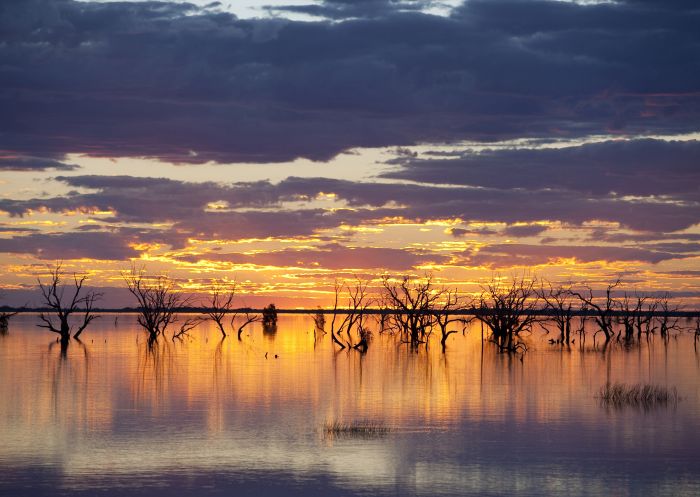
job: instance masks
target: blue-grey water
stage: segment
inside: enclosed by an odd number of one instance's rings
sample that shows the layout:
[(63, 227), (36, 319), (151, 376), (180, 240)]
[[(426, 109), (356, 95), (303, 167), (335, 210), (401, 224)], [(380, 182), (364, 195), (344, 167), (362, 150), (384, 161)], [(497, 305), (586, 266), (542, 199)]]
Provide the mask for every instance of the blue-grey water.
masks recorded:
[[(63, 353), (54, 335), (36, 327), (36, 315), (13, 316), (8, 334), (0, 337), (0, 496), (86, 495), (256, 495), (327, 496), (331, 495), (628, 496), (700, 496), (700, 358), (689, 333), (663, 341), (658, 337), (630, 347), (614, 344), (603, 351), (594, 349), (592, 339), (566, 347), (552, 345), (539, 330), (529, 338), (530, 350), (522, 357), (497, 354), (488, 343), (482, 344), (480, 327), (474, 325), (466, 335), (451, 335), (444, 355), (437, 341), (415, 353), (392, 336), (376, 334), (367, 353), (335, 350), (328, 336), (314, 338), (312, 320), (303, 316), (281, 316), (277, 333), (265, 333), (255, 324), (238, 341), (234, 335), (222, 340), (211, 324), (201, 324), (186, 341), (162, 340), (150, 350), (132, 315), (104, 315)], [(606, 409), (595, 396), (608, 381), (677, 387), (680, 402), (650, 409)], [(372, 424), (390, 429), (386, 434), (326, 434), (325, 426), (335, 422)]]

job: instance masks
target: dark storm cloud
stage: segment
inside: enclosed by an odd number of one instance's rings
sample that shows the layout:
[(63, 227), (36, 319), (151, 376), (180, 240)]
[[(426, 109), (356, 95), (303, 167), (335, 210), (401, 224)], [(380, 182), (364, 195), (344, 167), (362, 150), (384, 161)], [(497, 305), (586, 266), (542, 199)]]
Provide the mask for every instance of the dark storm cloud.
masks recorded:
[(403, 11), (420, 10), (436, 2), (409, 0), (326, 0), (320, 3), (303, 5), (273, 6), (268, 7), (269, 11), (276, 12), (299, 13), (332, 19), (373, 18), (381, 17)]
[[(526, 223), (549, 220), (575, 225), (594, 220), (620, 223), (624, 227), (641, 231), (670, 232), (687, 228), (700, 220), (700, 206), (694, 203), (680, 204), (668, 202), (623, 201), (617, 198), (595, 197), (576, 192), (549, 190), (443, 188), (425, 185), (368, 183), (319, 178), (289, 178), (277, 184), (264, 181), (227, 185), (212, 183), (190, 183), (160, 178), (144, 178), (101, 176), (58, 177), (69, 186), (96, 190), (82, 193), (76, 191), (61, 197), (22, 200), (0, 199), (0, 209), (18, 217), (32, 210), (69, 211), (111, 210), (116, 213), (106, 222), (142, 223), (173, 222), (176, 229), (198, 236), (254, 237), (308, 235), (320, 229), (336, 227), (341, 224), (361, 224), (398, 216), (417, 222), (437, 219), (458, 218), (467, 221)], [(315, 207), (311, 201), (321, 192), (336, 194), (338, 199), (347, 203), (350, 208), (331, 211)], [(310, 201), (306, 208), (285, 209), (284, 201)], [(223, 201), (228, 208), (212, 211), (210, 204)]]
[(32, 171), (55, 170), (65, 171), (77, 169), (80, 167), (74, 164), (69, 164), (56, 160), (37, 157), (0, 157), (0, 171)]
[(548, 230), (548, 227), (543, 225), (516, 225), (514, 226), (508, 226), (503, 230), (503, 234), (507, 236), (518, 237), (530, 237), (539, 235)]
[[(619, 223), (623, 227), (648, 233), (610, 233), (612, 243), (636, 242), (636, 246), (542, 246), (519, 244), (491, 245), (465, 258), (464, 263), (493, 265), (538, 264), (557, 258), (575, 258), (582, 261), (615, 260), (656, 263), (667, 259), (687, 257), (699, 252), (700, 246), (693, 237), (669, 233), (694, 225), (700, 218), (700, 207), (695, 203), (622, 201), (618, 198), (557, 189), (534, 190), (429, 186), (424, 184), (369, 183), (321, 178), (289, 178), (276, 184), (265, 181), (246, 183), (193, 183), (161, 178), (87, 175), (55, 178), (74, 190), (60, 197), (28, 199), (0, 199), (0, 209), (14, 216), (22, 216), (34, 211), (79, 212), (85, 216), (100, 210), (94, 219), (100, 223), (79, 225), (73, 233), (37, 233), (0, 239), (0, 252), (27, 253), (46, 260), (84, 257), (121, 260), (137, 255), (142, 248), (136, 244), (156, 244), (176, 249), (187, 247), (190, 239), (237, 240), (255, 238), (315, 237), (330, 242), (348, 241), (323, 231), (346, 225), (352, 226), (393, 222), (396, 218), (416, 222), (458, 218), (464, 221), (506, 223), (504, 230), (452, 227), (450, 233), (455, 237), (491, 235), (517, 237), (538, 237), (548, 229), (546, 225), (532, 224), (543, 220), (557, 221), (573, 228), (593, 220)], [(388, 267), (414, 267), (424, 262), (446, 263), (444, 256), (376, 248), (346, 249), (337, 244), (330, 243), (320, 249), (276, 252), (274, 256), (236, 254), (224, 256), (208, 254), (203, 257), (240, 263), (285, 264), (313, 267), (315, 262), (331, 269), (353, 263), (359, 268), (372, 267), (380, 261)], [(335, 194), (338, 202), (332, 210), (315, 203), (320, 192)], [(141, 227), (153, 223), (161, 225), (150, 228)]]
[(496, 235), (500, 232), (487, 228), (478, 228), (468, 229), (456, 227), (448, 228), (447, 232), (455, 238), (459, 238), (469, 236), (483, 236)]
[(401, 169), (387, 173), (383, 176), (432, 183), (444, 183), (506, 189), (522, 188), (528, 190), (544, 188), (575, 191), (596, 195), (615, 193), (619, 195), (648, 196), (669, 195), (681, 200), (700, 201), (700, 141), (668, 142), (660, 140), (644, 139), (640, 140), (608, 141), (554, 149), (513, 149), (489, 150), (479, 153), (468, 152), (457, 158), (426, 160), (418, 158), (399, 158), (394, 162), (401, 165)]
[(684, 204), (640, 201), (625, 201), (615, 197), (592, 197), (586, 193), (555, 190), (544, 187), (536, 190), (487, 188), (476, 189), (453, 187), (448, 188), (409, 184), (356, 183), (348, 181), (325, 179), (289, 178), (278, 185), (279, 190), (287, 195), (313, 195), (318, 192), (332, 192), (351, 206), (388, 206), (392, 202), (402, 206), (398, 208), (385, 207), (384, 211), (394, 211), (392, 215), (400, 215), (412, 220), (423, 221), (432, 219), (459, 218), (469, 221), (502, 222), (509, 224), (545, 220), (556, 220), (575, 225), (594, 220), (617, 222), (626, 227), (643, 231), (665, 232), (687, 228), (700, 220), (700, 206), (693, 204)]
[(38, 231), (38, 229), (25, 227), (8, 225), (4, 224), (0, 224), (0, 232), (5, 233), (29, 233)]
[(318, 248), (295, 250), (291, 249), (279, 251), (253, 254), (229, 253), (212, 253), (200, 255), (179, 257), (179, 259), (191, 262), (196, 262), (201, 260), (230, 262), (236, 264), (248, 264), (290, 267), (315, 267), (334, 270), (341, 269), (370, 269), (374, 268), (392, 270), (406, 270), (425, 263), (444, 263), (449, 261), (448, 257), (443, 255), (423, 254), (401, 249), (374, 247), (346, 247), (339, 244), (328, 244)]
[(558, 135), (574, 136), (608, 131), (669, 133), (696, 130), (700, 117), (700, 12), (689, 3), (632, 1), (592, 5), (550, 1), (472, 0), (445, 18), (410, 10), (422, 2), (362, 1), (330, 1), (317, 6), (332, 18), (354, 17), (340, 22), (299, 22), (280, 19), (241, 20), (228, 13), (177, 3), (140, 2), (102, 3), (65, 0), (5, 0), (0, 6), (0, 149), (15, 154), (57, 158), (69, 152), (106, 156), (149, 156), (174, 161), (276, 161), (302, 157), (326, 159), (349, 147), (411, 144), (420, 142)]
[(540, 265), (555, 262), (560, 259), (574, 259), (579, 262), (586, 263), (602, 261), (607, 262), (619, 261), (651, 263), (655, 264), (666, 260), (690, 257), (690, 255), (641, 248), (600, 246), (550, 246), (519, 244), (495, 244), (484, 247), (477, 252), (466, 256), (463, 262), (473, 265), (481, 265), (493, 267), (507, 267)]
[(120, 233), (92, 232), (71, 232), (50, 234), (36, 233), (24, 236), (17, 236), (7, 239), (0, 239), (0, 252), (32, 255), (38, 259), (49, 260), (65, 260), (86, 258), (101, 260), (122, 260), (138, 256), (140, 252), (128, 246), (129, 238)]

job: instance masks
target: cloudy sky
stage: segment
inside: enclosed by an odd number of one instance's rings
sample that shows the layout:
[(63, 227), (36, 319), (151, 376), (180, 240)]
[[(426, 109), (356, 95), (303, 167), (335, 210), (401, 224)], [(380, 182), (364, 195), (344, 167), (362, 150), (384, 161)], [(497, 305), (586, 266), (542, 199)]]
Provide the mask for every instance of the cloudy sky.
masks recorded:
[[(123, 287), (120, 273), (135, 263), (151, 272), (167, 272), (190, 291), (206, 289), (213, 279), (237, 279), (251, 304), (271, 299), (288, 306), (322, 303), (334, 278), (432, 272), (439, 281), (473, 290), (493, 275), (529, 271), (553, 280), (587, 282), (596, 287), (621, 275), (630, 289), (670, 292), (688, 301), (700, 296), (700, 24), (700, 8), (695, 0), (621, 0), (608, 2), (536, 0), (469, 0), (465, 1), (375, 0), (178, 2), (39, 0), (2, 0), (0, 8), (0, 284), (6, 302), (25, 301), (47, 265), (63, 259), (67, 271), (88, 272), (95, 287)], [(107, 290), (114, 303), (124, 305), (120, 291)]]

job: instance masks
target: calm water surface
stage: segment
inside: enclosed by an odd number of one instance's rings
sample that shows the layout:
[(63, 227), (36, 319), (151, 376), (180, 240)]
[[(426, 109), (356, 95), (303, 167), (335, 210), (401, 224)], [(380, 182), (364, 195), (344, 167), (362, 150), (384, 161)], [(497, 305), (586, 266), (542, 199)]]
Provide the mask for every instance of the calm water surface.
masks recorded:
[[(225, 340), (208, 324), (203, 324), (184, 342), (162, 341), (150, 351), (132, 315), (106, 315), (85, 332), (82, 344), (72, 341), (64, 357), (52, 334), (36, 327), (36, 315), (14, 316), (7, 336), (0, 336), (0, 495), (335, 495), (533, 495), (700, 496), (700, 359), (689, 336), (628, 348), (612, 347), (604, 353), (577, 344), (563, 350), (536, 333), (524, 360), (496, 354), (487, 343), (483, 348), (478, 325), (465, 335), (451, 336), (444, 355), (437, 342), (415, 354), (390, 336), (376, 335), (367, 354), (334, 350), (328, 337), (315, 341), (310, 317), (282, 316), (276, 334), (267, 334), (253, 325), (240, 342), (232, 335)], [(602, 407), (594, 396), (606, 381), (647, 382), (676, 387), (683, 399), (676, 405), (647, 411), (631, 408), (616, 411)], [(327, 436), (323, 426), (334, 421), (380, 423), (392, 429), (385, 436)]]

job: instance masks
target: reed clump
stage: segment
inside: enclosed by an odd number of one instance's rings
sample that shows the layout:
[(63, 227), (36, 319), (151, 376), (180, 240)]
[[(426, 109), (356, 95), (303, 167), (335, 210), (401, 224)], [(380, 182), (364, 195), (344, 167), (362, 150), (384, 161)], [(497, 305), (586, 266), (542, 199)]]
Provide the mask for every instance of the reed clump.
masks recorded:
[(333, 437), (373, 437), (385, 435), (392, 430), (382, 423), (374, 421), (359, 420), (347, 422), (343, 421), (337, 421), (329, 422), (324, 425), (323, 431), (325, 435)]
[(671, 404), (675, 405), (680, 398), (675, 387), (670, 388), (658, 385), (648, 384), (639, 384), (629, 385), (622, 383), (608, 383), (600, 389), (598, 397), (604, 406), (619, 408), (628, 407), (633, 407), (650, 408), (664, 406)]

